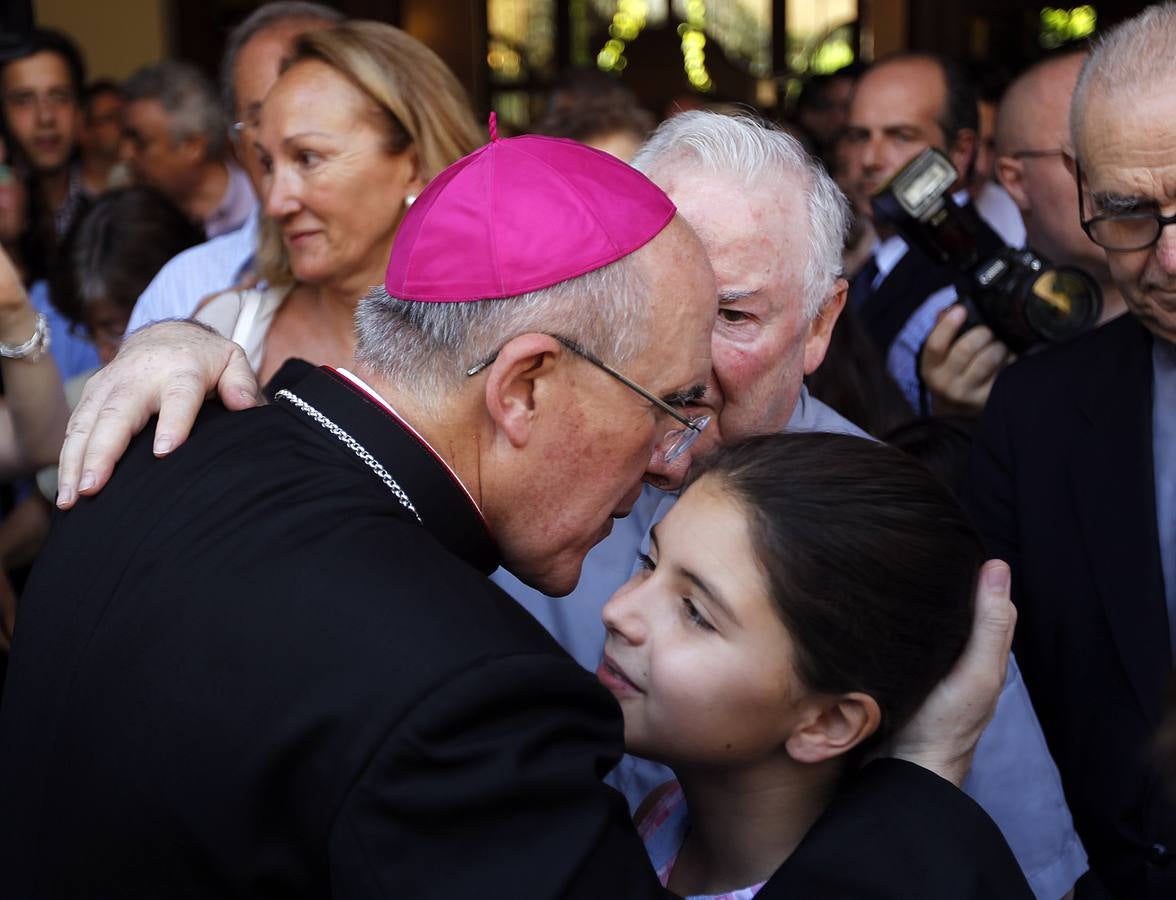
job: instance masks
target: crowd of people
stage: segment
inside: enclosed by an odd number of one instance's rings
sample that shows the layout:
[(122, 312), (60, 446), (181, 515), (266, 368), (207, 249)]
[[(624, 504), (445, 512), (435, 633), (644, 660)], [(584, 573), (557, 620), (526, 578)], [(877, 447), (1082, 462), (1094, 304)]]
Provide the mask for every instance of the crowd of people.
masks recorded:
[[(574, 72), (553, 87), (531, 134), (483, 124), (444, 61), (406, 32), (304, 1), (265, 3), (227, 35), (219, 91), (194, 66), (168, 59), (117, 83), (86, 80), (83, 58), (68, 36), (37, 30), (0, 61), (0, 659), (0, 863), (11, 897), (635, 897), (1169, 898), (1176, 889), (1176, 325), (1176, 63), (1176, 3), (1153, 6), (1086, 45), (1049, 55), (1001, 85), (935, 53), (902, 53), (808, 81), (786, 123), (723, 107), (680, 111), (658, 123), (617, 80)], [(1103, 298), (1098, 326), (1067, 342), (1008, 347), (1000, 324), (968, 294), (975, 280), (899, 231), (877, 196), (928, 148), (952, 165), (946, 201), (1005, 243), (1086, 273)]]

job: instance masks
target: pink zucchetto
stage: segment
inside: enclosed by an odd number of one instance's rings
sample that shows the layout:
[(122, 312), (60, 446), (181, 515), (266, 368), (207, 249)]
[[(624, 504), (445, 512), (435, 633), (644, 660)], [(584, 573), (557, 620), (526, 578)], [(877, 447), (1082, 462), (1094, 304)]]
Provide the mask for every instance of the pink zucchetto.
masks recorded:
[(570, 140), (533, 136), (499, 139), (493, 113), (490, 120), (491, 142), (437, 174), (406, 213), (395, 239), (385, 281), (386, 292), (393, 298), (431, 303), (511, 297), (544, 288), (605, 266), (635, 251), (663, 230), (675, 214), (675, 207), (664, 193), (635, 169), (611, 156)]

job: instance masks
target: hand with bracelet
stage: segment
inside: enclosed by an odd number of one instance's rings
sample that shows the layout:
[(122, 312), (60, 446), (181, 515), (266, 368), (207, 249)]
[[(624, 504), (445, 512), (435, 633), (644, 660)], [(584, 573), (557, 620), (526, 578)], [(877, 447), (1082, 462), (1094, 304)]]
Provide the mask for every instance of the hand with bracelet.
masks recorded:
[(51, 338), (47, 321), (32, 306), (18, 272), (6, 252), (0, 249), (0, 371), (3, 375), (5, 400), (8, 416), (0, 435), (0, 450), (6, 442), (12, 470), (31, 472), (55, 462), (65, 433), (68, 412), (60, 375), (55, 364), (47, 352)]

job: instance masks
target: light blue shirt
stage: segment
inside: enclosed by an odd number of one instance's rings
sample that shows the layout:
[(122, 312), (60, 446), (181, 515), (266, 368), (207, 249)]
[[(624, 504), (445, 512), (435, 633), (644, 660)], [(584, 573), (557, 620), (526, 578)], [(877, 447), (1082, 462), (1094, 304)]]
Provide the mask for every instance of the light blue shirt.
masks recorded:
[(1163, 576), (1165, 588), (1173, 658), (1176, 658), (1176, 345), (1155, 336), (1153, 342), (1153, 451), (1157, 524)]
[[(1059, 774), (1049, 753), (1015, 660), (1011, 658), (1008, 675), (993, 719), (982, 736), (964, 790), (984, 808), (1001, 829), (1039, 900), (1059, 900), (1087, 869), (1086, 856), (1075, 831), (1062, 792)], [(646, 485), (628, 518), (617, 521), (611, 534), (587, 555), (577, 589), (564, 598), (550, 598), (525, 585), (501, 568), (491, 578), (530, 611), (581, 665), (593, 672), (599, 664), (605, 636), (600, 612), (609, 598), (634, 572), (638, 552), (648, 550), (648, 529), (662, 518), (677, 498)], [(668, 768), (627, 755), (607, 778), (635, 808), (653, 788), (673, 777)], [(862, 431), (803, 389), (787, 429), (798, 431), (830, 431), (868, 437)]]
[(128, 333), (158, 320), (190, 317), (203, 299), (233, 287), (252, 263), (257, 241), (259, 214), (256, 208), (241, 227), (184, 251), (166, 263), (140, 297), (134, 309), (128, 325)]

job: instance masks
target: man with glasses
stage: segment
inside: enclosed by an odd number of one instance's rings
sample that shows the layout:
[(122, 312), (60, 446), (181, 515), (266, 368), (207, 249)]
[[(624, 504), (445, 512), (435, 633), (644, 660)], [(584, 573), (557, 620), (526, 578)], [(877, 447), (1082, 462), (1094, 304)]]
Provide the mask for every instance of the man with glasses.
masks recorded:
[(215, 237), (239, 229), (253, 213), (258, 203), (248, 177), (229, 155), (227, 127), (212, 84), (194, 65), (174, 59), (143, 67), (130, 76), (124, 86), (123, 137), (120, 146), (120, 157), (127, 163), (136, 181), (156, 188), (176, 204), (194, 222), (200, 224), (208, 237)]
[[(227, 39), (220, 76), (223, 109), (232, 124), (230, 132), (236, 154), (247, 173), (254, 193), (260, 195), (262, 173), (253, 139), (261, 102), (277, 79), (283, 63), (300, 35), (313, 29), (329, 27), (345, 19), (339, 11), (320, 4), (293, 0), (279, 0), (261, 6), (234, 28)], [(229, 289), (249, 275), (257, 241), (259, 209), (255, 209), (241, 227), (182, 253), (165, 265), (139, 299), (127, 328), (131, 333), (146, 324), (163, 319), (190, 317), (202, 299)]]
[[(1072, 156), (1069, 132), (1069, 102), (1086, 55), (1085, 50), (1052, 57), (1030, 68), (1011, 84), (1001, 102), (997, 123), (997, 177), (1019, 208), (1027, 231), (1027, 244), (1054, 263), (1076, 266), (1094, 277), (1103, 292), (1103, 323), (1122, 314), (1126, 307), (1110, 275), (1104, 250), (1083, 232), (1079, 217), (1078, 200), (1067, 158)], [(965, 315), (963, 308), (951, 308), (929, 335), (920, 357), (920, 371), (937, 411), (977, 416), (983, 409), (996, 377), (1009, 360), (1008, 350), (985, 328), (974, 328), (959, 336)]]
[(1087, 235), (1104, 249), (1109, 270), (1129, 312), (1088, 336), (1016, 363), (997, 379), (978, 435), (967, 502), (991, 552), (1011, 562), (1019, 615), (1016, 650), (1095, 874), (1113, 897), (1147, 900), (1176, 896), (1176, 811), (1152, 762), (1150, 744), (1164, 710), (1176, 639), (1176, 234), (1172, 227), (1176, 210), (1176, 62), (1176, 6), (1153, 7), (1107, 34), (1082, 68), (1069, 114), (1078, 185), (1074, 204)]

